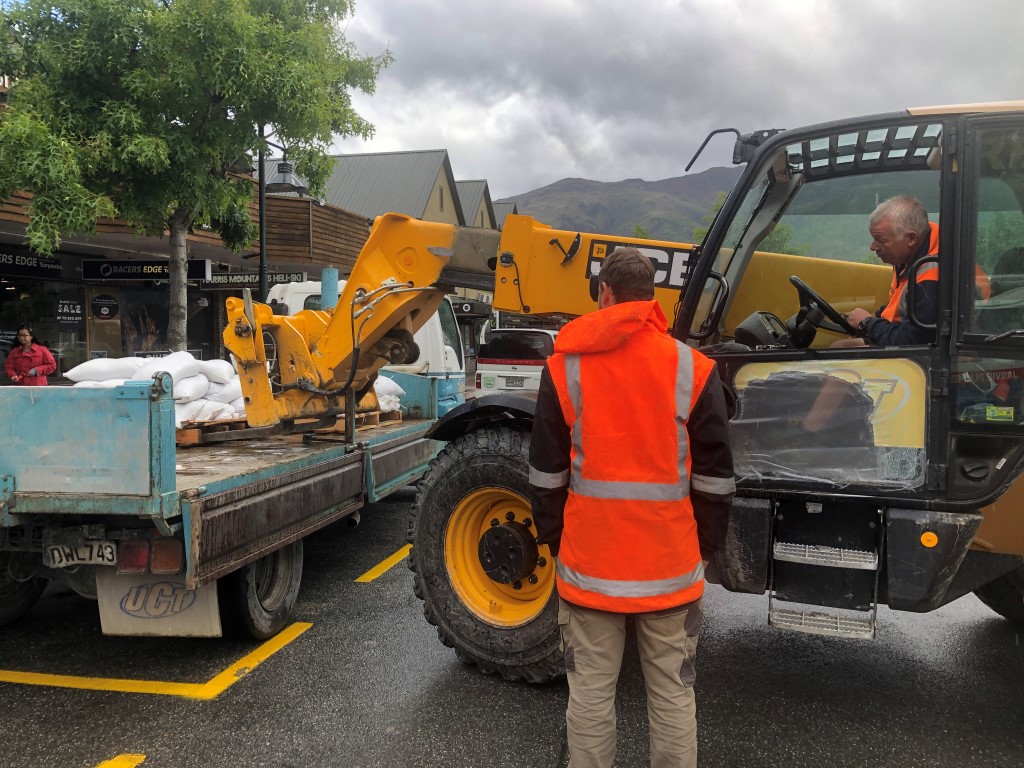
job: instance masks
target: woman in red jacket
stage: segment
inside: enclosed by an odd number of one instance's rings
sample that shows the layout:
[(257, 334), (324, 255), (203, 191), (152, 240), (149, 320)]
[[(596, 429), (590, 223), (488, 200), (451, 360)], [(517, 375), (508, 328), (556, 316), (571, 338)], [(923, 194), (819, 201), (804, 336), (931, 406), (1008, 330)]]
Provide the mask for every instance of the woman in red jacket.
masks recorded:
[(34, 342), (31, 330), (25, 326), (21, 326), (17, 332), (18, 345), (12, 348), (8, 354), (4, 366), (6, 375), (15, 383), (25, 386), (47, 386), (47, 381), (46, 377), (54, 373), (57, 366), (51, 353), (47, 348)]

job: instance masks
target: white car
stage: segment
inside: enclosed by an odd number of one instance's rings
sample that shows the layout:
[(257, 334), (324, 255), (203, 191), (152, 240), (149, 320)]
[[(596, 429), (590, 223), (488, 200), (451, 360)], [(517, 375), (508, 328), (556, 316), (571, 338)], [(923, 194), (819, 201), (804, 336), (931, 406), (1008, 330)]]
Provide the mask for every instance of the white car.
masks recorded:
[(489, 340), (479, 348), (476, 372), (476, 387), (479, 393), (499, 391), (538, 391), (543, 365), (554, 350), (555, 331), (540, 329), (515, 328), (511, 329), (495, 329), (490, 331)]

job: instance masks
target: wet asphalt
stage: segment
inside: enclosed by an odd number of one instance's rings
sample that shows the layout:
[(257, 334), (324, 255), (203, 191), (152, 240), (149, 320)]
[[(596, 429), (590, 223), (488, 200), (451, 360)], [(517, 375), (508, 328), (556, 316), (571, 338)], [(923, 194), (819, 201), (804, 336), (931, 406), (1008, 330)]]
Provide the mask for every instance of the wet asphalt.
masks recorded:
[[(212, 701), (0, 683), (0, 766), (92, 767), (123, 754), (144, 754), (143, 768), (265, 766), (441, 767), (524, 766), (540, 768), (563, 766), (565, 683), (530, 686), (481, 675), (439, 643), (412, 592), (412, 576), (403, 563), (366, 585), (353, 580), (403, 546), (411, 492), (404, 491), (365, 511), (358, 529), (334, 526), (306, 539), (304, 583), (294, 618), (314, 626)], [(735, 595), (710, 586), (698, 658), (699, 757), (701, 766), (1024, 766), (1024, 635), (970, 596), (927, 616), (881, 611), (877, 641), (836, 640), (783, 632), (766, 626), (767, 598)], [(71, 593), (53, 590), (18, 624), (0, 631), (0, 670), (202, 683), (259, 645), (233, 641), (102, 637), (94, 604)], [(647, 765), (647, 730), (643, 686), (634, 644), (628, 644), (618, 700), (620, 768)]]

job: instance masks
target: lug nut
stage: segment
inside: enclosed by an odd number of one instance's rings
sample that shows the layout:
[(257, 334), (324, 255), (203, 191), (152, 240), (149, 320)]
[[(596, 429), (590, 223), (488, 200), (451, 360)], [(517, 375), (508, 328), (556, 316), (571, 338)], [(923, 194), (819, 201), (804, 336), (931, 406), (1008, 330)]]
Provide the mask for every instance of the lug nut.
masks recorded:
[(490, 521), (490, 526), (492, 527), (496, 527), (500, 524), (497, 518), (495, 518)]
[(526, 527), (531, 527), (533, 523), (532, 519), (528, 517), (523, 520), (523, 525)]
[(531, 574), (528, 578), (529, 583), (531, 584), (535, 584), (538, 582), (538, 578), (536, 574)]
[(542, 567), (546, 566), (547, 562), (546, 558), (544, 557), (539, 557), (537, 561), (537, 565), (541, 567)]
[(506, 520), (511, 522), (515, 519), (515, 515), (514, 512), (510, 511), (506, 513), (505, 518)]
[(512, 584), (514, 590), (520, 590), (522, 587), (522, 582), (518, 580)]

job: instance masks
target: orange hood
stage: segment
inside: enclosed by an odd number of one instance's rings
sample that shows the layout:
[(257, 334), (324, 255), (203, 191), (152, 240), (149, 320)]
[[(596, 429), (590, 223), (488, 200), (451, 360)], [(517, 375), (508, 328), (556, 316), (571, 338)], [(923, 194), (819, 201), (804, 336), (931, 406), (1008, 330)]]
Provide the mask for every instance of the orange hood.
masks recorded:
[(667, 331), (667, 320), (657, 300), (623, 302), (580, 317), (570, 322), (559, 331), (553, 348), (556, 353), (579, 354), (609, 351), (621, 346), (629, 339), (644, 328), (663, 333)]

